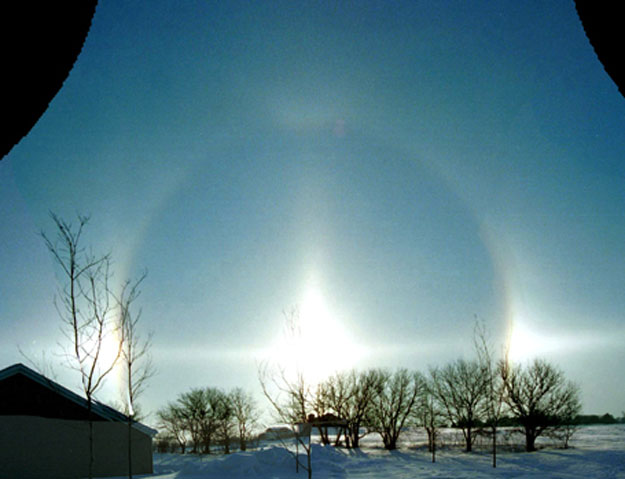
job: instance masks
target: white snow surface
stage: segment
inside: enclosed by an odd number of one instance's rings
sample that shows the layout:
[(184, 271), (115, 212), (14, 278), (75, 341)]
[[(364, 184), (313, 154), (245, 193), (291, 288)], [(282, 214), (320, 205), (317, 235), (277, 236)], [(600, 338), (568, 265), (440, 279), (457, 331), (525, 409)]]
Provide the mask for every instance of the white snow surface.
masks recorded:
[[(461, 444), (456, 444), (457, 436), (448, 436), (448, 441), (437, 453), (435, 464), (431, 462), (431, 456), (421, 441), (423, 437), (417, 433), (407, 438), (396, 451), (385, 451), (380, 447), (379, 440), (375, 435), (367, 436), (360, 450), (347, 450), (313, 444), (312, 449), (313, 478), (347, 478), (370, 479), (379, 478), (402, 479), (425, 478), (476, 478), (555, 478), (570, 479), (574, 478), (595, 479), (625, 478), (625, 425), (608, 426), (589, 426), (581, 428), (573, 438), (569, 449), (562, 449), (543, 440), (544, 448), (534, 453), (514, 451), (504, 446), (498, 455), (497, 468), (492, 467), (492, 458), (485, 444), (479, 445), (476, 452), (468, 453), (462, 452)], [(188, 454), (155, 454), (154, 476), (139, 476), (161, 479), (192, 479), (217, 478), (240, 479), (256, 478), (261, 479), (307, 479), (306, 471), (295, 472), (295, 463), (293, 455), (278, 443), (266, 445), (255, 451), (239, 452), (228, 455), (199, 456)]]

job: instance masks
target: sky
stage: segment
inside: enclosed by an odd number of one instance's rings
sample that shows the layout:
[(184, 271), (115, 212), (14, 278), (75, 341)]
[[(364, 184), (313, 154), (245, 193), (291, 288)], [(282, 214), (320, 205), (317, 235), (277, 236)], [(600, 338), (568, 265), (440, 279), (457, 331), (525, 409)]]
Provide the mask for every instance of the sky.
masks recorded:
[[(157, 371), (141, 401), (152, 412), (193, 387), (242, 387), (257, 394), (259, 364), (297, 359), (314, 379), (338, 369), (378, 367), (421, 369), (473, 355), (472, 336), (476, 316), (484, 324), (497, 351), (509, 345), (512, 358), (520, 364), (534, 357), (548, 358), (580, 386), (584, 412), (620, 415), (625, 408), (625, 172), (625, 101), (598, 61), (584, 33), (572, 1), (314, 2), (100, 1), (85, 45), (64, 85), (33, 129), (0, 163), (0, 368), (30, 358), (46, 357), (65, 386), (78, 386), (76, 374), (59, 364), (60, 321), (53, 303), (60, 277), (39, 232), (54, 233), (50, 210), (70, 221), (79, 213), (92, 217), (83, 238), (94, 251), (112, 253), (116, 283), (148, 271), (139, 301), (144, 331), (154, 331), (152, 351)], [(301, 337), (295, 342), (285, 334), (285, 314), (299, 310)], [(112, 376), (100, 396), (104, 401), (116, 395), (118, 378)]]

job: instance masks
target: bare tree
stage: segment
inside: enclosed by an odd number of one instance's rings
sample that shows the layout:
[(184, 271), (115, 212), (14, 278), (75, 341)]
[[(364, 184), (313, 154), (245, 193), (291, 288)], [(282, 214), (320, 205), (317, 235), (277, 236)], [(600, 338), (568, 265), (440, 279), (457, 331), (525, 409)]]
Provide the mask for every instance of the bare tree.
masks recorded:
[(180, 395), (177, 400), (177, 410), (182, 418), (185, 430), (189, 434), (192, 448), (191, 453), (195, 454), (200, 452), (200, 447), (202, 443), (203, 435), (202, 426), (207, 409), (205, 396), (202, 389), (196, 388)]
[[(352, 425), (354, 420), (358, 421), (358, 428), (364, 419), (366, 410), (363, 408), (362, 413), (358, 418), (354, 418), (354, 414), (358, 414), (356, 410), (358, 405), (356, 403), (358, 391), (358, 375), (354, 370), (347, 372), (338, 372), (326, 379), (320, 386), (317, 392), (315, 400), (318, 404), (320, 401), (327, 411), (335, 415), (343, 425), (339, 428), (338, 432), (334, 441), (335, 446), (340, 445), (342, 435), (345, 434), (345, 442), (347, 447), (352, 447), (353, 443), (351, 437)], [(356, 432), (356, 448), (359, 440), (358, 432)]]
[(474, 439), (473, 430), (478, 423), (482, 409), (487, 387), (487, 373), (479, 362), (460, 359), (448, 364), (442, 368), (435, 368), (431, 370), (432, 382), (437, 399), (443, 407), (446, 415), (453, 426), (461, 428), (465, 442), (467, 452), (471, 452)]
[(159, 422), (159, 426), (165, 431), (177, 442), (181, 452), (183, 455), (185, 453), (186, 445), (186, 433), (187, 427), (186, 418), (179, 404), (169, 403), (167, 406), (157, 411), (157, 415)]
[[(311, 399), (311, 407), (314, 415), (318, 418), (324, 417), (328, 414), (331, 414), (330, 397), (329, 398), (330, 393), (328, 381), (325, 381), (318, 384)], [(330, 443), (328, 427), (319, 422), (316, 424), (322, 445), (329, 445)]]
[(210, 454), (214, 436), (217, 435), (221, 427), (221, 432), (225, 440), (229, 441), (231, 435), (228, 428), (232, 427), (232, 412), (222, 391), (213, 387), (207, 387), (199, 391), (201, 394), (201, 407), (198, 411), (199, 427), (202, 444), (202, 452), (206, 454)]
[(225, 454), (230, 454), (230, 446), (236, 430), (236, 419), (234, 407), (232, 403), (231, 395), (215, 389), (216, 397), (216, 401), (213, 405), (213, 416), (215, 420), (215, 430), (218, 439), (223, 445)]
[(187, 438), (191, 440), (192, 453), (210, 454), (212, 445), (219, 443), (223, 445), (225, 454), (229, 454), (233, 438), (238, 434), (241, 450), (245, 450), (247, 441), (251, 438), (251, 430), (258, 416), (258, 411), (252, 397), (239, 388), (227, 393), (217, 388), (211, 387), (193, 389), (180, 395), (175, 403), (171, 403), (157, 412), (160, 426), (172, 437), (177, 441), (183, 454), (185, 452)]
[(444, 426), (443, 418), (444, 414), (439, 402), (436, 398), (435, 389), (431, 379), (426, 381), (423, 392), (420, 397), (420, 401), (416, 411), (417, 421), (426, 431), (428, 442), (428, 449), (431, 454), (432, 462), (436, 462), (436, 452), (440, 428)]
[[(51, 361), (52, 360), (48, 358), (45, 350), (41, 351), (41, 358), (35, 358), (22, 349), (22, 347), (18, 345), (17, 347), (20, 354), (25, 360), (33, 369), (37, 371), (43, 376), (51, 380), (57, 380), (57, 374)], [(52, 381), (48, 382), (52, 385)]]
[(137, 399), (144, 391), (150, 378), (155, 374), (155, 370), (150, 353), (151, 341), (151, 333), (144, 338), (141, 334), (140, 329), (141, 309), (135, 314), (132, 308), (133, 304), (140, 294), (139, 287), (148, 273), (144, 273), (134, 282), (126, 281), (122, 287), (120, 295), (116, 298), (119, 315), (119, 325), (122, 330), (123, 343), (122, 341), (121, 357), (125, 378), (125, 410), (128, 420), (128, 477), (132, 479), (132, 425), (137, 417)]
[(485, 375), (486, 380), (483, 407), (483, 413), (484, 419), (490, 430), (492, 445), (492, 466), (496, 469), (497, 459), (497, 436), (498, 428), (505, 411), (504, 402), (505, 389), (499, 371), (508, 367), (508, 362), (507, 353), (505, 358), (498, 361), (493, 357), (492, 346), (489, 344), (487, 331), (483, 323), (476, 321), (474, 333), (474, 345), (481, 369)]
[(309, 410), (311, 410), (311, 393), (310, 386), (304, 377), (303, 373), (297, 372), (294, 379), (290, 379), (282, 368), (271, 368), (268, 364), (264, 364), (259, 367), (258, 375), (260, 384), (264, 395), (270, 403), (275, 414), (275, 419), (286, 424), (294, 424), (302, 422), (306, 422)]
[(370, 370), (359, 372), (352, 371), (342, 378), (343, 385), (337, 383), (337, 388), (339, 392), (343, 391), (343, 401), (340, 411), (338, 411), (340, 418), (347, 420), (347, 447), (358, 448), (361, 439), (368, 434), (369, 430), (366, 426), (366, 419), (372, 406), (375, 395), (380, 390), (383, 377), (378, 370), (370, 369)]
[[(311, 387), (300, 368), (296, 367), (294, 373), (288, 375), (283, 365), (264, 362), (258, 367), (258, 378), (264, 395), (272, 407), (275, 419), (279, 422), (289, 425), (294, 434), (296, 442), (296, 450), (293, 454), (295, 458), (296, 472), (301, 467), (307, 471), (309, 479), (312, 477), (311, 447), (310, 432), (311, 428), (308, 422), (308, 413), (312, 408), (312, 398)], [(299, 312), (297, 308), (293, 308), (289, 311), (284, 313), (284, 326), (287, 333), (295, 338), (301, 333), (299, 318)], [(299, 449), (300, 445), (306, 454), (306, 464), (302, 463), (299, 456)], [(297, 357), (293, 359), (297, 367)]]
[(397, 448), (397, 442), (404, 427), (408, 425), (408, 421), (414, 416), (419, 395), (424, 391), (425, 381), (422, 375), (416, 371), (412, 373), (405, 369), (400, 369), (392, 373), (385, 370), (376, 370), (379, 378), (376, 384), (375, 392), (367, 417), (367, 423), (372, 430), (379, 433), (387, 450), (393, 450)]
[[(382, 386), (381, 382), (386, 378), (377, 370), (373, 369), (357, 373), (356, 370), (337, 372), (318, 385), (310, 400), (310, 407), (319, 419), (332, 414), (336, 417), (328, 423), (338, 430), (333, 442), (334, 446), (340, 445), (343, 435), (345, 436), (345, 445), (349, 448), (358, 448), (360, 439), (370, 432), (366, 425), (366, 419), (372, 405), (374, 397)], [(322, 444), (331, 444), (328, 432), (328, 426), (321, 421), (315, 424), (319, 431)]]
[(514, 366), (502, 367), (500, 371), (506, 394), (505, 400), (511, 411), (523, 428), (526, 441), (526, 451), (530, 452), (536, 450), (535, 442), (538, 437), (550, 428), (558, 426), (569, 417), (577, 415), (581, 407), (578, 387), (573, 383), (566, 380), (564, 374), (558, 369), (542, 359), (536, 359), (525, 367)]
[(579, 407), (576, 406), (574, 402), (569, 402), (562, 413), (557, 425), (556, 425), (547, 433), (551, 436), (562, 441), (562, 446), (565, 450), (569, 448), (570, 441), (573, 436), (579, 429), (579, 420), (578, 416), (579, 412)]
[[(102, 385), (106, 377), (114, 368), (121, 354), (123, 338), (123, 332), (115, 322), (114, 311), (114, 304), (109, 286), (110, 276), (110, 254), (98, 256), (86, 251), (82, 245), (82, 234), (90, 218), (78, 215), (77, 227), (50, 213), (55, 226), (56, 235), (53, 240), (44, 232), (40, 232), (45, 243), (61, 273), (63, 285), (55, 299), (55, 305), (62, 321), (61, 330), (70, 346), (65, 348), (65, 355), (70, 366), (79, 372), (83, 391), (87, 400), (89, 419), (89, 477), (92, 477), (94, 456), (93, 445), (93, 426), (92, 409), (94, 396)], [(108, 342), (113, 342), (113, 355), (105, 358), (104, 350)]]
[[(305, 428), (307, 433), (301, 434), (301, 425), (307, 424), (308, 412), (311, 408), (311, 396), (310, 387), (301, 372), (297, 372), (294, 379), (289, 379), (283, 369), (271, 369), (269, 365), (264, 364), (259, 367), (258, 374), (260, 384), (264, 395), (272, 406), (275, 419), (279, 422), (289, 425), (294, 432), (297, 448), (294, 454), (296, 465), (296, 471), (299, 471), (299, 467), (303, 467), (308, 473), (310, 479), (312, 475), (310, 428)], [(306, 464), (302, 464), (297, 451), (301, 445), (306, 455)]]
[(252, 431), (256, 424), (259, 414), (256, 403), (251, 395), (240, 388), (236, 388), (230, 392), (230, 400), (233, 408), (237, 426), (239, 443), (239, 449), (244, 452), (247, 448), (247, 444), (251, 438)]

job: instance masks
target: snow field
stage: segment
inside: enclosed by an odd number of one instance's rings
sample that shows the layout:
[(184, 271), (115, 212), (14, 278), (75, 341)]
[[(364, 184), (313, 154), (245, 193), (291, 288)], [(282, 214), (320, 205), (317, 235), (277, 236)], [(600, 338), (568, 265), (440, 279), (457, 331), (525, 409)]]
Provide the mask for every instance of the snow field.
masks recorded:
[[(497, 469), (492, 469), (492, 456), (482, 445), (474, 453), (464, 453), (458, 445), (443, 446), (437, 453), (436, 463), (432, 463), (430, 454), (420, 441), (420, 434), (413, 435), (395, 451), (386, 451), (378, 445), (379, 441), (375, 435), (367, 436), (360, 450), (337, 449), (313, 443), (312, 450), (313, 479), (412, 479), (416, 478), (457, 479), (513, 478), (576, 479), (625, 479), (625, 425), (582, 427), (573, 438), (572, 448), (566, 450), (549, 447), (534, 453), (516, 452), (504, 447), (499, 453)], [(204, 456), (169, 454), (155, 454), (155, 472), (154, 479), (307, 479), (306, 471), (295, 472), (294, 456), (278, 443), (268, 444), (257, 450), (224, 455)]]

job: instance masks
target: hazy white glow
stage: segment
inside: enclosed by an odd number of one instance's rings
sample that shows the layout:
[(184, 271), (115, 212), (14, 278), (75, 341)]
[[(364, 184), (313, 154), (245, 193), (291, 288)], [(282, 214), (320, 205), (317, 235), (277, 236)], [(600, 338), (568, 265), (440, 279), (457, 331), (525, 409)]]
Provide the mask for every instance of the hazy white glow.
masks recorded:
[(97, 364), (100, 369), (108, 369), (115, 360), (118, 352), (119, 344), (119, 336), (114, 332), (103, 333), (102, 344), (101, 342), (99, 354), (97, 350), (98, 348), (97, 337), (90, 338), (89, 340), (84, 342), (83, 356), (89, 355), (92, 359), (97, 352), (98, 355)]
[[(104, 333), (97, 363), (97, 369), (101, 373), (109, 369), (118, 356), (120, 343), (120, 336), (117, 330), (111, 329)], [(124, 375), (123, 362), (120, 355), (115, 364), (114, 368), (103, 383), (102, 388), (106, 393), (105, 395), (115, 398), (118, 398), (124, 382)], [(97, 345), (97, 341), (94, 337), (87, 346), (91, 352), (90, 354), (95, 354)], [(122, 394), (122, 399), (126, 394)]]
[(513, 322), (509, 335), (508, 344), (508, 349), (509, 359), (515, 362), (522, 362), (551, 353), (561, 348), (562, 344), (561, 340), (542, 334), (529, 326), (529, 322), (517, 317)]
[(537, 358), (553, 358), (574, 355), (594, 353), (608, 349), (621, 347), (624, 334), (611, 334), (589, 329), (582, 330), (578, 329), (541, 330), (535, 326), (521, 314), (516, 314), (509, 329), (507, 342), (509, 359), (516, 363), (522, 363)]
[(363, 348), (358, 345), (337, 317), (328, 310), (322, 294), (317, 288), (311, 287), (306, 292), (298, 310), (277, 341), (271, 355), (274, 361), (288, 374), (303, 373), (306, 381), (313, 384), (321, 381), (335, 372), (355, 367), (358, 361), (363, 355)]

